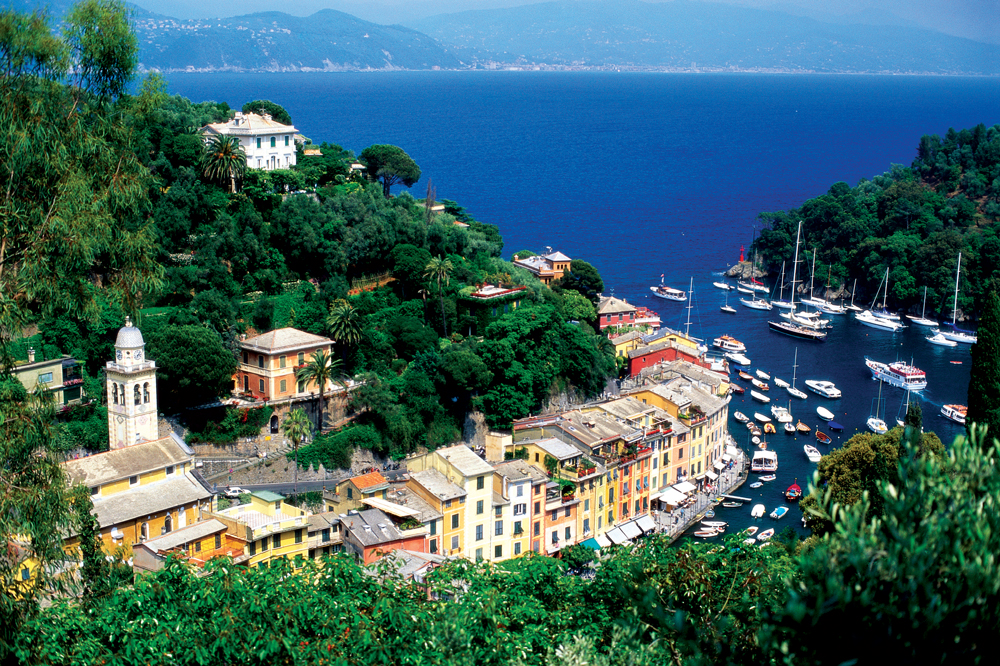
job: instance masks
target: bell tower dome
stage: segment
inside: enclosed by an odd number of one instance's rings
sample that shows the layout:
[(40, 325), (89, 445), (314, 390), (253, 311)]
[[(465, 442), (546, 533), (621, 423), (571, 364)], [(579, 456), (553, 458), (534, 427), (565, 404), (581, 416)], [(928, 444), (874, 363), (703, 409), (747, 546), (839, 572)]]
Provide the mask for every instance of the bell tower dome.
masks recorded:
[(118, 332), (115, 345), (115, 359), (106, 364), (109, 443), (111, 450), (141, 442), (158, 439), (158, 419), (155, 362), (145, 358), (144, 341), (140, 330), (132, 325), (131, 319), (126, 316), (125, 325)]

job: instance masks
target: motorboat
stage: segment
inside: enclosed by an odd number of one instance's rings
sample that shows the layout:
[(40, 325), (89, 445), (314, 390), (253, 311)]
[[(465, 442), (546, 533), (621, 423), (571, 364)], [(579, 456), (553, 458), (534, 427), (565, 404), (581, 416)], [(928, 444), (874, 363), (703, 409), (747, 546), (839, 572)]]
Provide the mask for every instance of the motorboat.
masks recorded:
[[(751, 461), (751, 472), (756, 473), (776, 472), (778, 468), (778, 463), (777, 454), (772, 451), (754, 451)], [(761, 478), (762, 481), (767, 479)]]
[(893, 386), (912, 391), (919, 391), (927, 387), (927, 380), (925, 372), (914, 366), (901, 361), (897, 361), (887, 364), (876, 361), (865, 355), (865, 363), (875, 379), (883, 381)]
[(725, 508), (736, 508), (741, 507), (743, 503), (741, 502), (735, 502), (729, 501), (731, 502), (723, 502), (722, 505)]
[(805, 383), (808, 388), (814, 392), (824, 397), (832, 399), (837, 399), (841, 397), (841, 391), (837, 389), (834, 383), (826, 380), (806, 380)]
[(650, 288), (654, 296), (668, 300), (680, 302), (685, 302), (687, 299), (687, 293), (681, 290), (680, 290), (663, 285), (663, 276), (661, 276), (661, 281), (660, 285), (652, 286)]
[(723, 290), (729, 291), (735, 289), (735, 287), (725, 282), (719, 281), (715, 281), (717, 282), (713, 282), (713, 286)]
[(895, 332), (905, 327), (899, 322), (877, 316), (869, 310), (865, 310), (855, 315), (857, 321), (865, 325), (873, 328)]
[(959, 343), (944, 336), (944, 335), (940, 330), (936, 329), (933, 336), (926, 337), (926, 340), (931, 343), (936, 345), (948, 347), (957, 347)]
[(723, 533), (721, 531), (713, 528), (709, 528), (705, 529), (701, 529), (694, 532), (692, 536), (699, 538), (711, 538), (717, 536)]
[(762, 370), (759, 369), (755, 371), (755, 373), (758, 378), (762, 380), (769, 380), (771, 379), (770, 375)]
[(749, 537), (744, 539), (743, 538), (743, 543), (749, 545), (755, 545), (757, 541), (754, 537)]
[(830, 421), (827, 425), (832, 431), (837, 432), (841, 432), (844, 430), (844, 426), (834, 421)]
[(954, 404), (947, 404), (943, 406), (941, 411), (942, 415), (951, 420), (964, 425), (966, 422), (967, 406)]
[(755, 378), (751, 378), (751, 383), (757, 388), (762, 391), (769, 391), (769, 385), (761, 380)]
[(754, 297), (749, 300), (744, 298), (739, 299), (742, 304), (746, 307), (757, 310), (765, 310), (770, 311), (772, 307), (771, 303), (765, 300)]
[(767, 434), (774, 434), (777, 432), (773, 423), (765, 423), (764, 428), (764, 432)]
[(764, 483), (757, 481), (759, 482), (754, 482), (749, 485), (749, 488), (753, 489), (757, 489), (762, 487)]
[(798, 482), (794, 482), (785, 492), (785, 496), (786, 500), (791, 502), (798, 501), (802, 496), (803, 492), (801, 487), (796, 483)]
[(801, 434), (808, 434), (811, 432), (811, 428), (807, 425), (798, 420), (796, 426), (797, 432)]
[(768, 475), (761, 476), (760, 475), (759, 480), (763, 482), (768, 482), (773, 481), (776, 479), (776, 475), (772, 474), (768, 474)]
[(749, 431), (753, 434), (757, 436), (761, 436), (761, 430), (756, 424), (752, 423), (748, 423), (747, 426)]
[(825, 421), (830, 421), (834, 419), (834, 414), (825, 408), (819, 405), (816, 410), (818, 416)]
[(822, 319), (820, 312), (806, 312), (791, 310), (789, 311), (780, 313), (780, 317), (789, 321), (789, 323), (793, 324), (816, 331), (832, 327), (831, 321), (827, 319)]
[(828, 435), (818, 430), (816, 432), (816, 438), (819, 443), (827, 445), (831, 443), (832, 439)]
[(752, 443), (757, 446), (761, 445), (762, 441), (761, 441), (760, 437), (755, 435), (751, 437), (751, 443)]
[(752, 398), (760, 402), (765, 403), (769, 403), (771, 399), (767, 396), (763, 394), (756, 391), (751, 390), (750, 394)]
[(751, 526), (743, 530), (742, 533), (748, 537), (752, 537), (756, 535), (759, 530), (759, 527), (755, 525), (751, 525)]
[(759, 518), (763, 516), (766, 510), (765, 506), (762, 504), (757, 504), (752, 507), (751, 514), (752, 518)]
[(726, 352), (725, 357), (737, 365), (742, 366), (749, 366), (751, 363), (750, 359), (738, 352)]
[(741, 412), (735, 411), (733, 415), (735, 419), (739, 422), (743, 423), (747, 423), (749, 420), (749, 418)]
[(803, 447), (806, 456), (810, 462), (819, 462), (822, 457), (821, 451), (814, 446), (808, 444)]
[(748, 373), (742, 370), (737, 371), (737, 376), (741, 379), (745, 381), (753, 381), (754, 377)]
[[(775, 532), (776, 531), (772, 528), (764, 531), (757, 535), (757, 542), (765, 542), (772, 538)], [(786, 509), (787, 512), (787, 507), (781, 507)]]
[(786, 434), (793, 435), (796, 433), (796, 426), (789, 422), (784, 424), (784, 430)]
[(754, 415), (754, 419), (758, 422), (763, 423), (767, 423), (771, 422), (771, 418), (766, 416), (766, 415), (755, 411)]
[(715, 514), (714, 510), (710, 509), (709, 509), (705, 512), (704, 516), (708, 518), (712, 518), (716, 515)]
[(907, 315), (907, 318), (911, 320), (915, 324), (919, 326), (930, 327), (935, 327), (938, 325), (936, 321), (925, 318), (926, 310), (926, 304), (927, 288), (925, 285), (921, 315), (918, 317), (911, 315)]
[(820, 342), (824, 341), (827, 337), (827, 333), (810, 327), (790, 322), (776, 321), (769, 321), (768, 325), (771, 330), (795, 338)]
[(735, 393), (741, 395), (745, 394), (745, 389), (741, 386), (734, 384), (730, 384), (729, 389), (731, 393)]
[(788, 512), (790, 508), (783, 506), (778, 506), (775, 510), (771, 512), (770, 517), (776, 520), (783, 518)]
[(882, 380), (879, 383), (879, 392), (876, 405), (873, 413), (866, 422), (869, 429), (876, 434), (881, 435), (889, 431), (885, 421), (880, 417)]
[(724, 530), (728, 527), (729, 523), (722, 521), (708, 521), (704, 520), (700, 522), (702, 526), (708, 528), (712, 528)]
[(742, 287), (745, 289), (750, 290), (751, 293), (756, 292), (760, 292), (767, 293), (768, 289), (764, 284), (751, 277), (749, 281), (745, 280), (738, 281), (738, 287)]
[(780, 423), (789, 423), (794, 419), (787, 408), (777, 405), (773, 405), (771, 408), (771, 413), (775, 420)]
[(844, 306), (835, 304), (824, 300), (823, 302), (814, 306), (819, 311), (826, 314), (837, 315), (845, 315), (849, 310)]
[(746, 347), (744, 343), (728, 335), (723, 335), (713, 340), (713, 346), (727, 352), (742, 352), (746, 351)]
[(775, 385), (781, 388), (787, 388), (791, 385), (784, 380), (777, 377), (774, 377), (773, 381)]
[(953, 314), (951, 323), (942, 325), (940, 332), (943, 336), (958, 343), (973, 344), (977, 343), (977, 337), (974, 332), (958, 328), (956, 325), (957, 313), (957, 299), (959, 291), (959, 287), (961, 260), (961, 252), (959, 252), (957, 265), (953, 307)]

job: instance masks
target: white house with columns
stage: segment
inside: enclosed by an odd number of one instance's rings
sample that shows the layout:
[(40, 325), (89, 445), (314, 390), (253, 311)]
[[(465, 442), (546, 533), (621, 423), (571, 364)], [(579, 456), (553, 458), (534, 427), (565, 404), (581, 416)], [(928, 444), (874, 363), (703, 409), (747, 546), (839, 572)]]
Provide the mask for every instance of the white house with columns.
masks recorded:
[(268, 114), (243, 113), (238, 110), (228, 122), (209, 124), (199, 130), (205, 138), (206, 143), (214, 136), (236, 136), (247, 157), (247, 168), (267, 170), (288, 169), (296, 164), (296, 153), (295, 136), (298, 130), (293, 126), (277, 122)]

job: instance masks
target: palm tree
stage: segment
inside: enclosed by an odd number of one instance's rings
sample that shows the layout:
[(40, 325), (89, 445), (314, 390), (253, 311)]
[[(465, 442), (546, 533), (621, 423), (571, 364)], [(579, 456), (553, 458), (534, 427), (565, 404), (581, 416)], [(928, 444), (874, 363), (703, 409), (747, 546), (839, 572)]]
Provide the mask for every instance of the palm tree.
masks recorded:
[(343, 299), (339, 299), (332, 304), (326, 321), (334, 340), (342, 344), (344, 357), (343, 361), (346, 365), (346, 355), (347, 347), (358, 344), (362, 336), (360, 317), (352, 305)]
[(428, 279), (436, 280), (438, 288), (441, 308), (443, 331), (445, 337), (447, 337), (447, 331), (443, 298), (443, 290), (442, 281), (446, 286), (449, 281), (450, 274), (454, 268), (452, 263), (447, 259), (443, 259), (439, 256), (431, 259), (425, 268), (423, 276)]
[(304, 410), (300, 408), (289, 412), (286, 416), (282, 424), (282, 429), (286, 438), (293, 444), (295, 453), (294, 490), (297, 495), (297, 479), (298, 463), (297, 454), (299, 445), (312, 433), (312, 426)]
[(215, 135), (210, 138), (201, 162), (201, 167), (205, 177), (223, 184), (228, 182), (231, 192), (235, 193), (237, 179), (241, 180), (246, 171), (247, 165), (246, 155), (236, 136)]
[(340, 371), (342, 364), (340, 360), (334, 358), (323, 350), (318, 350), (313, 355), (296, 373), (297, 380), (307, 383), (313, 382), (317, 385), (319, 396), (319, 414), (318, 427), (322, 432), (324, 397), (327, 383), (331, 381), (343, 385)]

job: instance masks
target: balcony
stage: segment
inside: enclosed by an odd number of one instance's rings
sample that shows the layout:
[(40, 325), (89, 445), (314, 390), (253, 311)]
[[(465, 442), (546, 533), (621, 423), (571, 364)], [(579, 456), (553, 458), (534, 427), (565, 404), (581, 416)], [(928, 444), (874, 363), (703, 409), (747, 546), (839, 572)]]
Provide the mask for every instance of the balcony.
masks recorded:
[(642, 459), (650, 457), (652, 454), (652, 447), (641, 447), (637, 449), (636, 456), (637, 459)]

